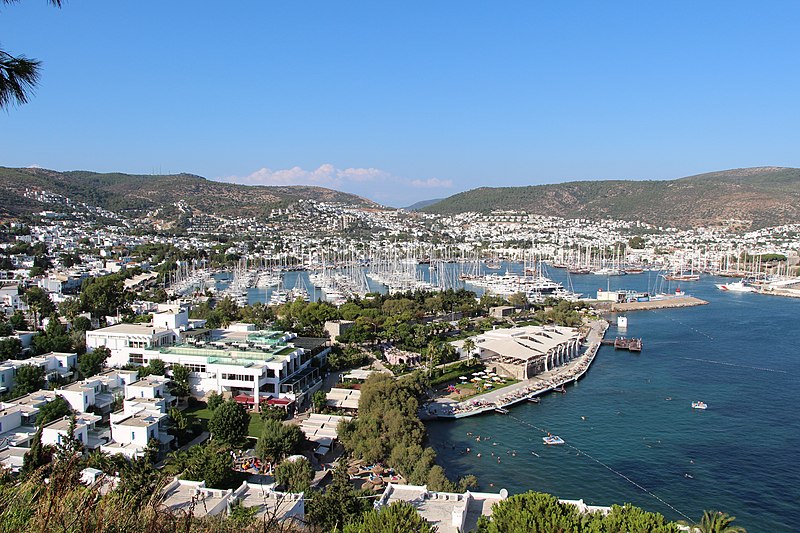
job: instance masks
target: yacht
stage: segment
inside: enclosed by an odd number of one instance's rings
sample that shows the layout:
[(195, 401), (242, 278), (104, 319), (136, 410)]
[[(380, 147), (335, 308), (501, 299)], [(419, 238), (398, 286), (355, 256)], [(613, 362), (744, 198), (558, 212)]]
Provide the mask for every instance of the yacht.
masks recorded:
[(701, 401), (692, 402), (692, 408), (701, 410), (705, 410), (708, 407), (706, 403)]
[(716, 285), (717, 288), (724, 291), (735, 292), (756, 292), (756, 288), (750, 285), (746, 285), (744, 281), (737, 281), (729, 283), (717, 284)]

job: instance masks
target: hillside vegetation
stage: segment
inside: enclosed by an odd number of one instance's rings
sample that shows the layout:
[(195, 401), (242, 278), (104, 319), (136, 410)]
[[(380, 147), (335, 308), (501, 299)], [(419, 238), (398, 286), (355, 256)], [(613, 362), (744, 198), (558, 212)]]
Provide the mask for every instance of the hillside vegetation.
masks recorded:
[(24, 197), (25, 189), (36, 189), (63, 195), (73, 200), (117, 212), (134, 215), (182, 202), (190, 208), (206, 214), (238, 214), (244, 216), (255, 216), (264, 214), (274, 207), (290, 204), (302, 199), (337, 202), (374, 207), (374, 203), (358, 196), (320, 187), (304, 186), (249, 186), (211, 181), (191, 174), (160, 175), (134, 175), (118, 173), (103, 174), (85, 171), (60, 172), (36, 168), (0, 168), (0, 216), (22, 215), (36, 209), (52, 209), (52, 207)]
[(487, 212), (494, 210), (522, 210), (535, 214), (587, 219), (609, 218), (642, 221), (658, 225), (681, 227), (709, 225), (732, 220), (742, 221), (741, 227), (762, 227), (800, 221), (800, 168), (760, 167), (723, 171), (698, 175), (669, 181), (584, 181), (522, 187), (480, 188), (457, 194), (421, 209), (429, 213), (452, 214), (468, 211)]

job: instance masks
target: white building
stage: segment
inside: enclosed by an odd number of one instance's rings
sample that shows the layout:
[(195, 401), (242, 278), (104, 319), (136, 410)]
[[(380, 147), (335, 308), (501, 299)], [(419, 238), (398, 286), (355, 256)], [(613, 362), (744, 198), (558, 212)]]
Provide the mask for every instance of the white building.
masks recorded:
[(232, 489), (227, 490), (207, 488), (204, 481), (195, 481), (181, 480), (176, 477), (172, 482), (165, 486), (162, 492), (163, 496), (163, 506), (173, 512), (190, 514), (196, 517), (211, 516), (227, 512), (231, 501)]
[(122, 397), (127, 384), (133, 381), (136, 375), (136, 371), (118, 370), (109, 370), (87, 379), (69, 384), (56, 390), (56, 394), (63, 397), (70, 404), (71, 408), (81, 413), (87, 412), (92, 407), (97, 409), (104, 414), (110, 412), (112, 405), (117, 397)]
[(390, 504), (396, 501), (404, 501), (410, 503), (422, 517), (435, 526), (440, 533), (467, 533), (476, 529), (479, 517), (483, 515), (492, 516), (492, 505), (507, 498), (508, 494), (504, 488), (498, 494), (490, 493), (481, 493), (468, 491), (464, 493), (450, 493), (429, 491), (426, 486), (400, 485), (389, 483), (380, 498), (375, 502), (375, 507), (379, 508)]
[(153, 439), (157, 439), (160, 443), (162, 450), (168, 449), (168, 445), (174, 438), (166, 432), (165, 424), (167, 419), (167, 414), (143, 411), (132, 414), (124, 412), (111, 413), (111, 443), (102, 446), (101, 451), (112, 454), (123, 454), (130, 458), (140, 457), (144, 454), (149, 442)]
[[(495, 329), (473, 337), (477, 353), (483, 361), (495, 367), (496, 371), (521, 380), (529, 379), (539, 373), (548, 371), (557, 366), (564, 364), (579, 355), (583, 338), (579, 329), (559, 326), (523, 326), (525, 327)], [(454, 346), (459, 349), (463, 348), (463, 341), (454, 341)]]
[[(107, 439), (102, 431), (97, 431), (95, 427), (95, 423), (101, 420), (100, 416), (84, 413), (76, 415), (75, 426), (73, 437), (79, 441), (87, 450), (95, 450), (105, 443)], [(42, 427), (42, 444), (47, 445), (55, 445), (62, 444), (69, 434), (69, 430), (71, 423), (70, 417), (66, 416), (61, 419), (53, 421)]]
[(19, 288), (17, 283), (0, 283), (0, 312), (10, 316), (15, 311), (19, 309), (23, 309), (19, 295)]
[(171, 329), (164, 327), (156, 327), (151, 325), (133, 324), (124, 323), (86, 332), (86, 343), (87, 351), (100, 347), (107, 347), (110, 351), (110, 356), (106, 363), (109, 366), (122, 366), (128, 362), (132, 355), (138, 353), (140, 358), (143, 350), (151, 348), (157, 348), (172, 345), (177, 341), (178, 335)]
[(20, 367), (30, 365), (41, 367), (44, 370), (46, 382), (55, 381), (59, 379), (72, 377), (73, 369), (77, 364), (77, 354), (51, 352), (43, 355), (17, 360), (7, 360), (0, 363), (0, 392), (6, 392), (12, 390), (15, 384), (15, 379), (17, 371)]
[(256, 518), (267, 517), (271, 520), (282, 522), (288, 520), (295, 520), (302, 524), (305, 517), (304, 498), (304, 493), (293, 493), (281, 492), (273, 490), (272, 485), (264, 485), (244, 482), (231, 495), (232, 503), (237, 502), (245, 508), (256, 508)]

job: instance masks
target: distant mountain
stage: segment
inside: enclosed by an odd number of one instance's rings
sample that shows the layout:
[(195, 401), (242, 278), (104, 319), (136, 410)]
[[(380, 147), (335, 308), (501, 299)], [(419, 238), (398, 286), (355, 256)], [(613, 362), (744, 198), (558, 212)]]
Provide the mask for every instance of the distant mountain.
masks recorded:
[(407, 211), (412, 211), (421, 210), (425, 208), (433, 205), (443, 200), (441, 197), (437, 199), (431, 199), (427, 200), (419, 201), (407, 207), (402, 208)]
[(479, 188), (454, 195), (421, 210), (430, 213), (451, 214), (469, 211), (486, 212), (497, 210), (523, 210), (530, 213), (571, 218), (639, 220), (657, 225), (680, 227), (702, 226), (732, 220), (741, 220), (740, 228), (771, 226), (800, 221), (800, 168), (758, 167), (722, 171), (663, 181), (585, 181), (522, 187)]
[(218, 182), (189, 174), (165, 175), (133, 175), (118, 173), (105, 174), (83, 171), (60, 172), (37, 168), (0, 168), (0, 216), (12, 216), (25, 214), (35, 210), (52, 209), (51, 205), (38, 202), (25, 196), (25, 191), (33, 189), (58, 194), (75, 201), (134, 216), (158, 209), (174, 209), (174, 204), (180, 203), (189, 209), (208, 214), (255, 216), (268, 213), (270, 209), (291, 204), (301, 200), (312, 200), (344, 203), (368, 207), (380, 207), (370, 200), (354, 195), (320, 187), (304, 186), (249, 186)]

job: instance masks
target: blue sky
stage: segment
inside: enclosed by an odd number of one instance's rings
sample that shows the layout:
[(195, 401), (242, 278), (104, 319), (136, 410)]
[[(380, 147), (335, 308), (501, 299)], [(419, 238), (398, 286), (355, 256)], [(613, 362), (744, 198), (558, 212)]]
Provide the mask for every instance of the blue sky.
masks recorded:
[(800, 166), (800, 3), (792, 1), (746, 2), (471, 2), (467, 1), (341, 2), (228, 2), (68, 0), (59, 11), (42, 0), (27, 0), (0, 8), (0, 44), (4, 50), (43, 60), (43, 79), (31, 103), (0, 113), (0, 165), (138, 173), (189, 172), (217, 180), (265, 184), (310, 183), (351, 191), (395, 207), (481, 186), (525, 185), (583, 179), (669, 179), (707, 171), (758, 165)]

